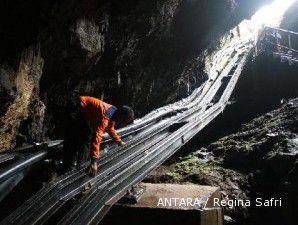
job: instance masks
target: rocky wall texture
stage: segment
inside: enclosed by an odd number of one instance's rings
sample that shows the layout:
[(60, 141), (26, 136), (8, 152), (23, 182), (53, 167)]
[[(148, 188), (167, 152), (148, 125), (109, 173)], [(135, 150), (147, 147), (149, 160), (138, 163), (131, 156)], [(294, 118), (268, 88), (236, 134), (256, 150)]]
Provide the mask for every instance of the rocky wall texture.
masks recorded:
[[(1, 135), (0, 149), (5, 149), (17, 144), (17, 140), (21, 141), (20, 133), (17, 133), (23, 122), (31, 120), (27, 127), (27, 133), (32, 135), (33, 138), (39, 139), (41, 137), (36, 135), (36, 130), (42, 130), (42, 125), (44, 114), (44, 105), (39, 99), (38, 94), (39, 90), (39, 86), (38, 82), (42, 73), (43, 64), (43, 60), (40, 55), (39, 49), (30, 48), (22, 53), (19, 63), (16, 69), (11, 71), (9, 67), (2, 67), (1, 81), (3, 81), (3, 88), (11, 94), (3, 97), (7, 98), (3, 106), (1, 105), (0, 131)], [(37, 120), (39, 124), (36, 124)]]
[[(297, 203), (298, 177), (297, 171), (298, 141), (298, 99), (294, 99), (283, 103), (279, 109), (270, 112), (243, 125), (240, 131), (231, 135), (224, 137), (204, 148), (172, 165), (163, 167), (153, 173), (147, 180), (151, 182), (164, 182), (185, 183), (189, 182), (204, 185), (219, 186), (222, 191), (223, 197), (226, 201), (231, 200), (251, 200), (251, 207), (241, 205), (232, 207), (226, 207), (226, 213), (233, 218), (225, 217), (230, 224), (256, 224), (254, 225), (277, 224), (294, 225), (297, 221), (297, 214), (298, 207)], [(257, 207), (254, 203), (256, 198), (269, 199), (273, 198), (278, 199), (282, 198), (282, 206), (272, 207)]]
[[(252, 15), (261, 4), (270, 1), (226, 0), (222, 1), (176, 0), (156, 0), (152, 1), (138, 0), (117, 1), (99, 0), (72, 0), (66, 1), (48, 0), (44, 1), (30, 0), (26, 1), (12, 0), (4, 0), (0, 10), (0, 48), (0, 76), (1, 125), (1, 151), (24, 141), (35, 141), (44, 138), (61, 138), (64, 132), (68, 132), (63, 124), (66, 117), (65, 113), (70, 97), (78, 93), (100, 97), (113, 104), (130, 104), (135, 108), (138, 116), (142, 115), (152, 109), (185, 96), (195, 87), (201, 84), (206, 77), (203, 70), (203, 51), (222, 34), (237, 24), (244, 18)], [(30, 88), (19, 88), (20, 79), (22, 83), (30, 83)], [(22, 72), (25, 64), (30, 72)], [(16, 108), (20, 109), (21, 113), (16, 113)]]
[(286, 20), (284, 22), (281, 26), (282, 28), (293, 31), (298, 32), (298, 16), (297, 12), (298, 8), (298, 2), (295, 2), (288, 11), (285, 16)]

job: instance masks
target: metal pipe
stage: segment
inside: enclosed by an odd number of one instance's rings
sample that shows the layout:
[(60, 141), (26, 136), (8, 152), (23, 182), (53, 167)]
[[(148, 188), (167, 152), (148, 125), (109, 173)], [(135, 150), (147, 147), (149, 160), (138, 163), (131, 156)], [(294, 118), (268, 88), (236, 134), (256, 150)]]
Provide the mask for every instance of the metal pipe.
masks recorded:
[[(48, 152), (49, 149), (57, 147), (60, 145), (61, 145), (62, 141), (56, 141), (48, 143), (51, 145), (42, 145), (42, 148), (46, 148), (36, 153), (29, 154), (25, 157), (23, 157), (14, 163), (3, 169), (0, 174), (0, 183), (9, 178), (13, 176), (19, 172), (30, 166), (35, 163), (43, 159), (47, 156)], [(34, 148), (34, 146), (31, 146), (30, 149)], [(26, 149), (27, 150), (28, 150), (27, 146)]]
[[(30, 199), (4, 220), (1, 224), (34, 224), (44, 222), (71, 197), (78, 193), (85, 185), (89, 183), (93, 184), (93, 189), (73, 209), (68, 215), (74, 223), (81, 212), (85, 222), (90, 223), (103, 212), (105, 207), (100, 208), (100, 213), (97, 211), (99, 206), (91, 207), (87, 203), (91, 201), (97, 204), (101, 201), (105, 205), (107, 201), (111, 202), (119, 197), (126, 188), (142, 179), (154, 168), (159, 165), (188, 141), (205, 126), (217, 116), (227, 104), (227, 102), (218, 102), (209, 108), (205, 104), (212, 100), (217, 91), (222, 85), (221, 78), (224, 74), (228, 74), (232, 71), (234, 77), (238, 70), (232, 70), (235, 63), (239, 63), (239, 58), (243, 57), (242, 53), (247, 51), (247, 49), (238, 54), (232, 56), (233, 60), (225, 67), (231, 68), (225, 70), (218, 76), (216, 81), (212, 81), (212, 83), (207, 83), (201, 93), (204, 96), (197, 99), (194, 98), (184, 106), (182, 113), (177, 112), (176, 115), (167, 114), (170, 118), (158, 122), (151, 127), (147, 127), (132, 140), (127, 148), (123, 148), (124, 152), (118, 152), (114, 155), (108, 154), (100, 159), (100, 163), (102, 170), (95, 178), (89, 178), (84, 172), (86, 165), (84, 165), (79, 169), (63, 176), (58, 182), (38, 192), (34, 197)], [(172, 133), (168, 128), (176, 122), (180, 122), (188, 118), (188, 123)], [(229, 92), (224, 92), (225, 96), (224, 100), (229, 97), (234, 88), (235, 80), (232, 78), (225, 88)], [(82, 207), (79, 212), (74, 212), (78, 207)], [(160, 113), (156, 112), (157, 117), (165, 112)], [(164, 134), (166, 138), (157, 136)], [(167, 113), (172, 109), (166, 109)], [(88, 205), (80, 205), (83, 203)]]

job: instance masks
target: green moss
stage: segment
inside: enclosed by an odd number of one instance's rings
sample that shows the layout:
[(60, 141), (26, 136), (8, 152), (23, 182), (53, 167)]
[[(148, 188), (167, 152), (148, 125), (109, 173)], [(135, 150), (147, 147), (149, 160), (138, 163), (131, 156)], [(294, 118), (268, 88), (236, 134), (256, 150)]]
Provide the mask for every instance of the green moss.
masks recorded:
[[(210, 175), (215, 169), (216, 171), (216, 166), (212, 164), (208, 163), (204, 163), (200, 161), (196, 158), (187, 157), (182, 161), (176, 164), (171, 171), (167, 173), (170, 179), (174, 182), (184, 182), (191, 181), (194, 177), (199, 178), (203, 178)], [(191, 179), (191, 180), (188, 180), (188, 178)]]
[(182, 178), (183, 177), (179, 174), (175, 172), (169, 172), (166, 174), (168, 177), (169, 181), (175, 182), (179, 183), (177, 182), (181, 182)]

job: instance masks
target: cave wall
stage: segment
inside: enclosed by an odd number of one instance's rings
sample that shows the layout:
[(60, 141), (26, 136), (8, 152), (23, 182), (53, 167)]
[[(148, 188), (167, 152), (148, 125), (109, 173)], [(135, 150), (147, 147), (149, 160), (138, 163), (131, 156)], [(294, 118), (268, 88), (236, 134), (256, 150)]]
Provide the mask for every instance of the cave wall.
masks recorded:
[(24, 1), (16, 0), (4, 0), (0, 10), (1, 19), (0, 24), (0, 97), (1, 107), (0, 114), (1, 136), (0, 149), (5, 149), (26, 141), (40, 140), (45, 137), (56, 138), (63, 136), (63, 132), (67, 132), (63, 123), (67, 116), (66, 111), (69, 99), (76, 94), (85, 94), (99, 97), (114, 104), (128, 104), (133, 106), (139, 116), (155, 108), (178, 99), (186, 95), (206, 78), (199, 57), (211, 42), (240, 22), (243, 18), (251, 16), (263, 3), (271, 1), (226, 0), (222, 1), (211, 0), (155, 0), (149, 1), (141, 0), (113, 1), (103, 0), (70, 0), (66, 1), (48, 0), (43, 1), (33, 0)]
[(281, 25), (282, 28), (293, 31), (298, 32), (298, 12), (297, 14), (298, 8), (298, 3), (297, 1), (293, 3), (293, 4), (287, 12), (286, 12), (284, 20), (282, 24)]

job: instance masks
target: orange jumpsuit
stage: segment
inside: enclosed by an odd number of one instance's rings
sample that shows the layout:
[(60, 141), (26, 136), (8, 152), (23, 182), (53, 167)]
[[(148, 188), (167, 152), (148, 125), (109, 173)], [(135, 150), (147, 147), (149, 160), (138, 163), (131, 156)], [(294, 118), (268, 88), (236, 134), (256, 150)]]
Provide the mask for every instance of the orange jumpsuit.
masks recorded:
[(102, 136), (104, 132), (107, 132), (117, 143), (121, 142), (121, 138), (117, 133), (115, 129), (115, 121), (111, 120), (112, 116), (117, 109), (116, 107), (106, 103), (96, 98), (91, 97), (87, 96), (80, 96), (80, 104), (82, 108), (82, 112), (84, 117), (88, 122), (90, 126), (95, 133), (92, 139), (91, 150), (91, 159), (98, 159), (100, 154), (100, 144), (102, 140)]

